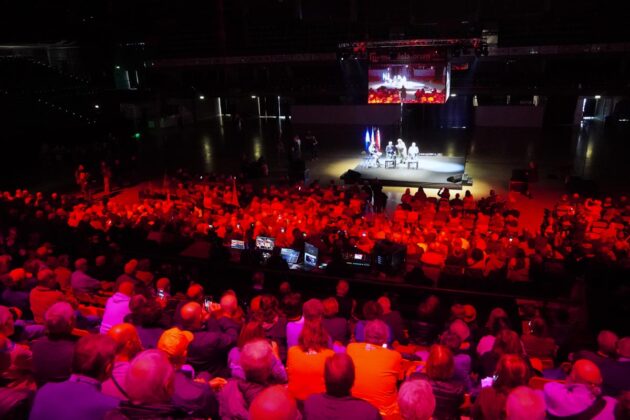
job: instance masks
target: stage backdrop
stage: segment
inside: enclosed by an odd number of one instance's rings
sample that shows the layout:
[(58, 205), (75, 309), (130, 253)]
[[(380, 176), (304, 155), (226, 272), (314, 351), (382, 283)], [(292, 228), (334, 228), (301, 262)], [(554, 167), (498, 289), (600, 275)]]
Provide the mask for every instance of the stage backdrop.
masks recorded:
[(295, 124), (322, 124), (341, 125), (345, 124), (354, 125), (366, 125), (373, 126), (398, 124), (400, 121), (400, 114), (401, 110), (400, 105), (382, 105), (378, 106), (362, 105), (295, 105), (291, 107), (292, 121)]
[(544, 106), (530, 106), (507, 105), (503, 106), (480, 106), (475, 108), (475, 126), (502, 127), (542, 127), (543, 123), (544, 110)]

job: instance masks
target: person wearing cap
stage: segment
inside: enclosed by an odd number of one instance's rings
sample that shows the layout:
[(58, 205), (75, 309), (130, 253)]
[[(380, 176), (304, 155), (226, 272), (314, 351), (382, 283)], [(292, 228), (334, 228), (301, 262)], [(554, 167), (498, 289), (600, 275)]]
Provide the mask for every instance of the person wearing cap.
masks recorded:
[(612, 398), (601, 395), (602, 378), (600, 370), (596, 364), (586, 359), (581, 359), (574, 364), (570, 374), (565, 383), (553, 382), (545, 384), (543, 391), (547, 408), (548, 418), (559, 418), (568, 417), (601, 420), (614, 418), (614, 412), (616, 401)]
[(122, 323), (113, 326), (107, 333), (116, 343), (116, 355), (114, 361), (114, 365), (111, 373), (111, 377), (102, 384), (102, 393), (123, 400), (127, 400), (128, 398), (125, 388), (125, 377), (131, 361), (138, 353), (142, 351), (142, 348), (136, 328), (132, 325), (127, 323)]
[(62, 301), (64, 297), (60, 291), (55, 289), (56, 285), (57, 285), (55, 273), (51, 270), (47, 268), (39, 271), (37, 274), (38, 285), (30, 292), (29, 297), (30, 307), (33, 314), (34, 321), (39, 324), (44, 323), (44, 315), (48, 308), (58, 301)]
[(175, 370), (174, 387), (174, 391), (172, 397), (172, 403), (185, 411), (189, 416), (207, 418), (216, 418), (218, 415), (218, 403), (217, 398), (210, 385), (202, 380), (195, 380), (194, 375), (190, 366), (185, 366), (189, 344), (193, 341), (194, 335), (190, 332), (174, 327), (164, 332), (158, 341), (157, 348), (167, 354), (170, 362)]
[(220, 318), (216, 323), (217, 328), (211, 331), (206, 330), (205, 323), (210, 314), (205, 313), (201, 305), (196, 302), (189, 302), (182, 307), (181, 312), (182, 326), (184, 330), (194, 333), (194, 338), (189, 347), (187, 360), (195, 369), (198, 373), (205, 372), (209, 373), (212, 377), (217, 376), (223, 377), (227, 376), (227, 355), (230, 349), (235, 345), (237, 340), (239, 327), (234, 321), (226, 318)]

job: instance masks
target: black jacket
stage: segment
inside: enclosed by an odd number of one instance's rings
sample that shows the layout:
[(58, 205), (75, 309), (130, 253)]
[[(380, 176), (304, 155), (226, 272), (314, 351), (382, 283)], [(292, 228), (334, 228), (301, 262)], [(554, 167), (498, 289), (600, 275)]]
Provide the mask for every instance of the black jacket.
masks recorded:
[(239, 325), (225, 317), (217, 321), (220, 327), (220, 331), (210, 331), (204, 330), (191, 331), (194, 335), (194, 340), (189, 344), (187, 361), (195, 370), (198, 374), (202, 372), (208, 372), (212, 377), (225, 375), (223, 371), (227, 368), (227, 355), (229, 351), (236, 343), (239, 331)]

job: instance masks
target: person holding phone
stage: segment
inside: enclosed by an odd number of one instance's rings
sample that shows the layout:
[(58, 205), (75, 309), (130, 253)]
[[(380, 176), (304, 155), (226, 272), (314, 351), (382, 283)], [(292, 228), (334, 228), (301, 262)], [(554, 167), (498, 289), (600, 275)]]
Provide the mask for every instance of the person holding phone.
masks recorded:
[[(197, 373), (208, 372), (212, 377), (219, 376), (224, 377), (228, 374), (227, 367), (227, 353), (236, 343), (238, 335), (238, 324), (226, 318), (222, 318), (216, 322), (217, 328), (209, 332), (206, 328), (206, 322), (210, 314), (198, 302), (190, 302), (181, 307), (181, 316), (183, 329), (192, 333), (194, 337), (189, 347), (187, 360)], [(204, 301), (204, 306), (213, 311), (216, 307), (209, 298)]]
[(471, 416), (474, 420), (483, 419), (495, 419), (504, 418), (505, 408), (508, 395), (514, 389), (520, 386), (526, 386), (529, 382), (531, 375), (528, 364), (521, 356), (514, 354), (505, 354), (500, 359), (495, 372), (494, 376), (482, 379), (482, 389), (471, 410)]

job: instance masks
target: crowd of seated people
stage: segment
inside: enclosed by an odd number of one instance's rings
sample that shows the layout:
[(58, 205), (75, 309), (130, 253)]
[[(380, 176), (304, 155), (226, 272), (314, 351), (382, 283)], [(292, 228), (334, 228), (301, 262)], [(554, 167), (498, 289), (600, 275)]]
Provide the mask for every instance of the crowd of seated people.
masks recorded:
[[(547, 212), (540, 230), (536, 232), (519, 227), (519, 211), (507, 200), (492, 191), (489, 196), (476, 200), (468, 190), (461, 199), (459, 193), (452, 197), (448, 189), (440, 190), (437, 197), (428, 197), (421, 187), (413, 194), (408, 188), (392, 215), (374, 211), (378, 197), (384, 194), (378, 183), (347, 186), (317, 184), (264, 187), (256, 192), (250, 184), (236, 185), (232, 178), (208, 177), (199, 178), (182, 175), (176, 189), (135, 202), (85, 201), (73, 196), (47, 195), (19, 190), (12, 194), (5, 191), (0, 197), (0, 212), (4, 220), (0, 243), (9, 254), (19, 254), (24, 245), (52, 243), (58, 254), (75, 254), (87, 248), (95, 257), (112, 253), (112, 247), (124, 248), (141, 247), (151, 241), (160, 242), (163, 247), (182, 246), (195, 238), (210, 238), (221, 247), (229, 244), (231, 239), (242, 240), (253, 248), (255, 237), (262, 236), (274, 238), (276, 248), (285, 247), (303, 251), (305, 241), (316, 246), (321, 254), (332, 259), (328, 270), (331, 275), (350, 275), (342, 255), (355, 252), (370, 255), (379, 240), (388, 240), (406, 247), (407, 262), (422, 267), (409, 275), (410, 280), (431, 285), (462, 287), (462, 279), (488, 279), (474, 286), (517, 285), (536, 279), (579, 271), (589, 261), (627, 268), (629, 259), (628, 226), (629, 211), (625, 196), (616, 201), (608, 198), (604, 201), (563, 197), (554, 210)], [(107, 267), (107, 261), (96, 259), (98, 267)], [(246, 262), (258, 264), (261, 260), (254, 258)], [(273, 267), (284, 267), (277, 254), (278, 263)]]
[[(613, 331), (601, 331), (594, 346), (571, 346), (560, 353), (557, 337), (569, 335), (570, 326), (556, 326), (552, 337), (543, 309), (526, 319), (510, 319), (503, 308), (493, 308), (484, 324), (478, 321), (476, 308), (469, 304), (446, 307), (433, 295), (420, 301), (418, 316), (406, 320), (388, 295), (359, 305), (352, 295), (348, 282), (340, 279), (335, 295), (320, 300), (295, 291), (285, 282), (277, 291), (267, 288), (263, 274), (257, 271), (250, 287), (237, 293), (226, 286), (219, 300), (208, 302), (202, 284), (193, 284), (183, 293), (170, 293), (169, 282), (132, 260), (112, 271), (117, 281), (94, 284), (92, 291), (108, 297), (101, 305), (81, 303), (81, 290), (76, 281), (86, 282), (80, 267), (71, 274), (71, 287), (62, 289), (55, 271), (40, 260), (35, 266), (38, 282), (22, 289), (27, 296), (25, 306), (17, 307), (3, 294), (0, 310), (0, 418), (128, 419), (173, 418), (270, 419), (432, 419), (502, 419), (548, 418), (625, 419), (630, 413), (630, 337), (619, 338)], [(15, 270), (24, 270), (10, 261), (4, 280), (16, 278)], [(527, 325), (520, 335), (514, 325)], [(40, 298), (44, 286), (50, 294)], [(20, 281), (31, 281), (28, 273)], [(36, 320), (38, 310), (44, 315)]]
[[(378, 238), (405, 244), (424, 269), (435, 265), (442, 272), (454, 264), (490, 277), (492, 270), (506, 270), (507, 278), (517, 283), (529, 279), (518, 270), (535, 268), (537, 258), (584, 260), (605, 258), (622, 266), (627, 260), (627, 245), (622, 235), (628, 227), (625, 199), (603, 202), (565, 198), (546, 218), (540, 235), (518, 230), (518, 213), (494, 193), (476, 202), (468, 191), (462, 200), (443, 189), (435, 199), (407, 191), (392, 218), (368, 212), (371, 187), (308, 186), (271, 187), (257, 194), (246, 184), (237, 193), (231, 179), (181, 183), (173, 199), (146, 199), (140, 204), (87, 203), (75, 197), (17, 191), (0, 196), (0, 418), (148, 418), (282, 418), (279, 413), (316, 418), (348, 418), (351, 412), (374, 418), (456, 418), (462, 414), (478, 418), (520, 418), (533, 411), (550, 417), (611, 418), (626, 415), (630, 340), (603, 330), (593, 351), (568, 339), (562, 325), (549, 325), (543, 313), (532, 316), (523, 335), (502, 308), (495, 308), (482, 328), (472, 305), (456, 305), (445, 311), (435, 295), (420, 301), (416, 317), (404, 319), (389, 295), (357, 305), (345, 280), (338, 283), (335, 295), (320, 301), (293, 291), (287, 282), (276, 293), (265, 288), (264, 273), (255, 273), (251, 289), (234, 291), (231, 284), (215, 285), (223, 291), (218, 302), (207, 299), (202, 284), (191, 284), (184, 294), (171, 289), (171, 278), (184, 283), (188, 274), (175, 272), (167, 263), (154, 268), (148, 259), (126, 260), (131, 245), (156, 232), (178, 238), (207, 237), (252, 239), (259, 235), (275, 236), (278, 244), (300, 249), (306, 238), (333, 255), (336, 249), (361, 249), (368, 254)], [(590, 253), (576, 253), (577, 244), (591, 244)], [(474, 221), (469, 229), (464, 219)]]
[(408, 188), (393, 216), (394, 221), (401, 227), (412, 225), (422, 226), (421, 233), (408, 243), (407, 255), (419, 259), (425, 276), (433, 283), (448, 287), (465, 285), (462, 279), (472, 279), (474, 288), (505, 284), (517, 285), (539, 279), (552, 278), (555, 282), (584, 274), (586, 269), (595, 265), (604, 268), (614, 267), (622, 271), (629, 269), (630, 208), (624, 195), (617, 200), (608, 197), (603, 202), (574, 195), (571, 200), (564, 195), (552, 211), (546, 211), (541, 229), (537, 232), (519, 227), (519, 211), (492, 191), (491, 195), (476, 201), (468, 190), (462, 199), (458, 192), (453, 199), (447, 189), (441, 190), (436, 198), (428, 198), (420, 189), (413, 195)]

